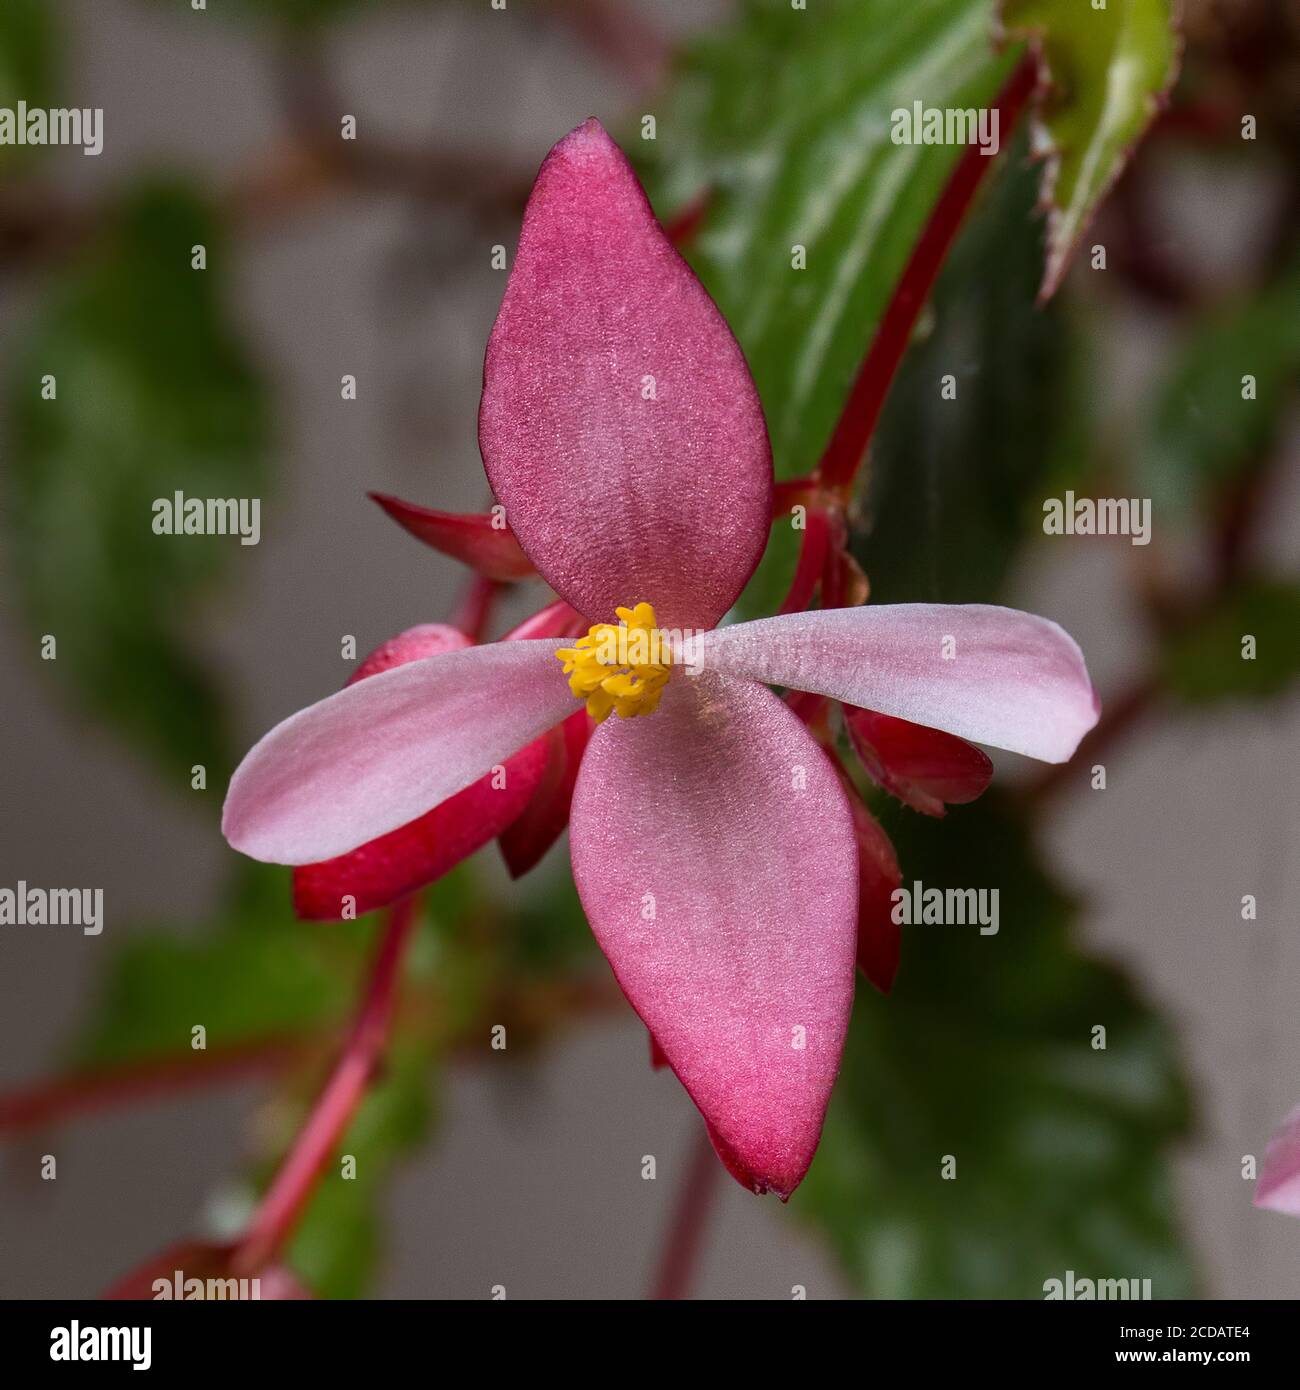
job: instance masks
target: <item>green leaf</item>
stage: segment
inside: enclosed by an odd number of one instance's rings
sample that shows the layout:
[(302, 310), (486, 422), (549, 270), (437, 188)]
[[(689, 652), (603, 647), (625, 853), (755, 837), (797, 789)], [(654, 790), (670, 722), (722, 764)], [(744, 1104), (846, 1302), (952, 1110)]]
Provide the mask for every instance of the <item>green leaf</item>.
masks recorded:
[(778, 517), (771, 528), (767, 545), (758, 567), (731, 610), (730, 617), (732, 621), (746, 621), (776, 614), (793, 581), (805, 531), (794, 529), (789, 517)]
[(288, 872), (249, 863), (241, 866), (238, 887), (216, 919), (181, 935), (173, 925), (131, 928), (113, 955), (97, 1001), (72, 1048), (72, 1059), (83, 1065), (105, 1065), (190, 1055), (192, 1027), (203, 1025), (209, 1049), (222, 1049), (265, 1038), (294, 1035), (325, 1027), (347, 1015), (369, 931), (356, 923), (329, 925), (299, 923), (290, 916)]
[[(32, 108), (45, 108), (53, 103), (56, 84), (56, 38), (54, 20), (48, 0), (6, 0), (0, 7), (0, 108), (15, 110), (20, 99)], [(47, 147), (0, 145), (0, 170), (9, 175), (20, 161), (35, 155)]]
[(1049, 233), (1042, 293), (1045, 298), (1055, 291), (1092, 214), (1111, 187), (1171, 87), (1177, 73), (1180, 45), (1174, 22), (1174, 0), (1112, 0), (1102, 9), (1081, 0), (1003, 0), (1001, 13), (1004, 26), (1013, 38), (1032, 36), (1046, 66), (1051, 86), (1035, 122), (1036, 146), (1052, 152), (1044, 178), (1044, 199), (1050, 201)]
[(1200, 518), (1244, 472), (1260, 466), (1276, 441), (1300, 374), (1300, 265), (1299, 261), (1263, 292), (1201, 320), (1158, 393), (1147, 445), (1133, 451), (1137, 484), (1150, 496), (1158, 516), (1185, 519)]
[[(1034, 858), (1023, 825), (991, 794), (938, 823), (896, 810), (889, 819), (907, 886), (999, 889), (997, 934), (981, 935), (978, 926), (904, 925), (901, 976), (889, 1000), (861, 991), (819, 1153), (790, 1206), (828, 1239), (858, 1291), (881, 1298), (1043, 1297), (1045, 1281), (1073, 1269), (1079, 1276), (1151, 1278), (1155, 1298), (1187, 1297), (1193, 1279), (1175, 1233), (1166, 1151), (1189, 1125), (1189, 1100), (1169, 1034), (1118, 969), (1086, 957), (1070, 939), (1071, 906)], [(955, 1178), (941, 1176), (946, 1155), (956, 1160)], [(1093, 1047), (1097, 1027), (1105, 1028), (1105, 1050)]]
[[(7, 515), (28, 628), (57, 639), (56, 659), (42, 663), (47, 673), (70, 684), (81, 702), (157, 757), (172, 776), (188, 783), (192, 764), (203, 764), (213, 785), (230, 763), (215, 684), (191, 637), (196, 605), (220, 574), (251, 553), (236, 536), (156, 535), (153, 504), (180, 491), (188, 498), (259, 498), (265, 477), (268, 414), (263, 391), (225, 319), (221, 299), (227, 268), (223, 240), (209, 211), (187, 191), (169, 185), (150, 185), (127, 199), (82, 263), (56, 282), (25, 336), (9, 385), (12, 427)], [(191, 270), (191, 247), (207, 247), (208, 269)], [(54, 377), (56, 398), (42, 399), (43, 378)]]
[[(891, 140), (891, 113), (918, 100), (928, 107), (982, 107), (991, 103), (1016, 54), (992, 52), (992, 0), (824, 0), (798, 11), (785, 0), (747, 0), (734, 23), (697, 41), (684, 61), (655, 142), (635, 141), (661, 212), (709, 189), (709, 216), (687, 253), (734, 330), (755, 376), (771, 432), (777, 477), (790, 478), (810, 471), (826, 444), (878, 321), (961, 148), (896, 144)], [(806, 248), (806, 269), (792, 269), (792, 247)]]
[[(1008, 170), (973, 211), (937, 284), (927, 336), (910, 348), (888, 397), (871, 449), (864, 526), (854, 551), (871, 580), (873, 601), (885, 603), (924, 601), (967, 602), (994, 601), (1021, 544), (1041, 534), (1041, 498), (1056, 453), (1053, 444), (1063, 416), (1067, 351), (1066, 322), (1055, 306), (1035, 307), (1042, 228), (1033, 216), (1035, 177), (1023, 160), (1023, 139), (1008, 152)], [(941, 377), (956, 376), (956, 399), (941, 399)]]
[[(1207, 704), (1235, 698), (1264, 698), (1282, 693), (1300, 674), (1300, 585), (1258, 581), (1246, 584), (1229, 595), (1211, 613), (1167, 641), (1162, 670), (1171, 692), (1190, 704)], [(1246, 638), (1253, 638), (1253, 647), (1247, 647)]]

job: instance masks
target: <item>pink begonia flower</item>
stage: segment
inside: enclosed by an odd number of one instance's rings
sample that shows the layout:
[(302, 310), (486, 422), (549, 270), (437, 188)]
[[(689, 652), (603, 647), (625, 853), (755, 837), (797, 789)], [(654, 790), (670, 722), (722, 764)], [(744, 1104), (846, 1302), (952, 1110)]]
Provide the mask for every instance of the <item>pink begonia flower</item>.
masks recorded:
[(1289, 1113), (1268, 1143), (1253, 1200), (1255, 1206), (1300, 1217), (1300, 1105)]
[(854, 991), (859, 851), (853, 815), (833, 763), (772, 685), (808, 692), (1048, 761), (1068, 759), (1099, 710), (1078, 647), (1054, 622), (1001, 607), (922, 604), (803, 612), (718, 628), (762, 555), (771, 519), (772, 462), (761, 406), (740, 350), (718, 310), (661, 229), (627, 160), (594, 119), (565, 137), (545, 160), (529, 201), (515, 263), (487, 349), (479, 434), (489, 479), (522, 549), (552, 589), (594, 625), (586, 638), (510, 641), (451, 651), (369, 677), (287, 719), (257, 744), (233, 776), (222, 824), (231, 845), (258, 859), (299, 865), (344, 854), (430, 811), (573, 713), (575, 691), (596, 720), (573, 789), (570, 826), (572, 869), (587, 916), (623, 990), (700, 1110), (726, 1166), (751, 1189), (789, 1195), (810, 1165), (843, 1046)]

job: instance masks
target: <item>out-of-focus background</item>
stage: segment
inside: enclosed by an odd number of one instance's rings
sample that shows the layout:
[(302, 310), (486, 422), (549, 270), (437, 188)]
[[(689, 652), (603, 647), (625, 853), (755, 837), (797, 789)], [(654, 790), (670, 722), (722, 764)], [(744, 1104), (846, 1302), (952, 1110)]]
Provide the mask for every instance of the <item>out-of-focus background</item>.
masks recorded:
[[(513, 248), (530, 177), (554, 140), (594, 113), (630, 148), (665, 219), (708, 194), (703, 223), (684, 247), (734, 325), (763, 393), (783, 477), (811, 467), (953, 151), (896, 149), (881, 132), (896, 105), (988, 102), (1013, 61), (986, 43), (992, 8), (980, 0), (790, 7), (773, 3), (237, 3), (231, 0), (8, 0), (0, 20), (0, 102), (104, 108), (104, 153), (0, 148), (0, 397), (4, 409), (0, 634), (0, 883), (103, 887), (105, 931), (0, 926), (0, 1091), (188, 1054), (191, 1024), (207, 1026), (211, 1048), (334, 1030), (346, 1015), (370, 925), (295, 926), (284, 873), (247, 870), (219, 838), (219, 804), (232, 760), (272, 723), (342, 684), (346, 635), (361, 654), (404, 627), (449, 616), (464, 590), (463, 571), (392, 526), (366, 491), (472, 512), (488, 500), (474, 435), (483, 348), (505, 282), (491, 248)], [(888, 1000), (861, 983), (846, 1067), (812, 1174), (787, 1209), (720, 1180), (704, 1219), (693, 1292), (706, 1297), (1038, 1295), (1050, 1276), (1152, 1277), (1156, 1294), (1300, 1295), (1300, 1225), (1251, 1208), (1250, 1158), (1300, 1095), (1300, 701), (1296, 694), (1300, 534), (1297, 6), (1188, 2), (1184, 67), (1172, 101), (1100, 212), (1058, 297), (1035, 307), (1043, 260), (1036, 170), (1020, 133), (981, 193), (891, 395), (869, 465), (853, 545), (880, 601), (1002, 599), (1057, 619), (1080, 641), (1107, 709), (1104, 790), (1006, 757), (988, 797), (937, 822), (880, 806), (908, 880), (1001, 885), (1003, 930), (993, 939), (952, 928), (905, 929), (900, 982)], [(648, 1289), (699, 1122), (677, 1081), (648, 1067), (645, 1029), (616, 998), (574, 905), (563, 848), (513, 886), (491, 846), (435, 895), (408, 992), (425, 999), (355, 1140), (362, 1179), (326, 1187), (292, 1256), (295, 1270), (321, 1293), (439, 1297), (636, 1297)], [(185, 1235), (234, 1231), (321, 1075), (319, 1055), (300, 1067), (115, 1095), (0, 1134), (0, 1296), (86, 1296)], [(174, 493), (262, 498), (262, 541), (154, 537), (149, 503)], [(1065, 493), (1152, 498), (1153, 541), (1042, 535), (1042, 501)], [(777, 545), (752, 611), (770, 611), (787, 558)], [(485, 1032), (513, 998), (511, 1051), (491, 1053)], [(808, 279), (788, 287), (793, 243), (810, 250)], [(356, 115), (357, 145), (338, 155), (340, 115)], [(957, 409), (939, 403), (944, 372), (960, 379)], [(511, 596), (507, 617), (540, 604), (541, 589)]]

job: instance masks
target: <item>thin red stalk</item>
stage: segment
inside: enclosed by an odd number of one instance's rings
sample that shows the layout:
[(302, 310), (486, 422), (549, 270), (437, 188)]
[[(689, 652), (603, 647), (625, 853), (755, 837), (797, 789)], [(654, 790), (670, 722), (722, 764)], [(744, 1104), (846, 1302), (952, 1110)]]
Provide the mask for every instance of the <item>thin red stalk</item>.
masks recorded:
[(70, 1116), (201, 1085), (242, 1078), (278, 1069), (304, 1054), (310, 1046), (310, 1039), (281, 1037), (258, 1040), (228, 1049), (192, 1052), (176, 1056), (91, 1070), (0, 1095), (0, 1130), (23, 1130)]
[[(889, 388), (907, 346), (917, 318), (928, 297), (960, 225), (986, 170), (993, 161), (972, 144), (964, 151), (930, 215), (876, 331), (819, 466), (820, 479), (828, 486), (844, 486), (850, 483), (862, 461)], [(995, 101), (1004, 140), (1016, 122), (1037, 82), (1037, 62), (1027, 54), (1013, 71)]]
[(811, 600), (826, 564), (830, 528), (826, 515), (820, 511), (812, 510), (807, 513), (806, 524), (795, 572), (788, 592), (778, 611), (781, 614), (804, 612)]
[(556, 600), (531, 616), (505, 634), (503, 640), (521, 640), (550, 637), (565, 637), (581, 633), (587, 627), (584, 621), (564, 600)]
[(721, 1165), (704, 1127), (700, 1126), (695, 1135), (686, 1173), (681, 1185), (651, 1295), (656, 1300), (678, 1300), (687, 1297), (693, 1271), (721, 1173)]
[(810, 505), (820, 497), (818, 478), (814, 474), (804, 477), (783, 481), (776, 481), (773, 486), (772, 516), (774, 521), (786, 516), (795, 505)]
[(335, 1148), (347, 1130), (366, 1093), (387, 1040), (404, 952), (417, 920), (417, 897), (411, 896), (391, 907), (362, 1003), (338, 1063), (271, 1184), (231, 1259), (235, 1273), (253, 1273), (276, 1254), (297, 1224)]
[(459, 629), (475, 643), (481, 642), (485, 634), (495, 600), (505, 586), (499, 581), (476, 575), (472, 580), (451, 625)]

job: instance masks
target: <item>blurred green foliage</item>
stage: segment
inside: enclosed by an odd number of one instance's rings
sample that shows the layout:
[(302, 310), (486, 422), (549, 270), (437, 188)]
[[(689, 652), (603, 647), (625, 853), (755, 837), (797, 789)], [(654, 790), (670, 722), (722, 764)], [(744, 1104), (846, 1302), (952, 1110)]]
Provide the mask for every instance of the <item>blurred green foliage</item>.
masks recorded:
[[(1169, 1143), (1188, 1129), (1189, 1101), (1169, 1031), (1116, 967), (1091, 960), (1071, 938), (1076, 910), (1042, 865), (1023, 822), (996, 791), (936, 822), (890, 805), (884, 817), (909, 886), (998, 889), (999, 931), (981, 936), (979, 926), (904, 926), (900, 977), (888, 1000), (862, 988), (817, 1159), (790, 1206), (820, 1230), (863, 1295), (898, 1298), (1042, 1298), (1044, 1281), (1072, 1269), (1084, 1276), (1151, 1278), (1155, 1298), (1189, 1296), (1193, 1283), (1177, 1234), (1172, 1193), (1165, 1166)], [(955, 1177), (940, 1177), (946, 1156), (955, 1159)], [(1105, 1029), (1103, 1051), (1092, 1045), (1098, 1027)]]
[[(927, 107), (979, 107), (989, 104), (1012, 64), (1015, 52), (997, 55), (991, 47), (992, 0), (821, 0), (815, 12), (794, 10), (787, 0), (744, 0), (734, 22), (704, 35), (689, 50), (653, 143), (637, 141), (657, 207), (666, 210), (709, 190), (708, 218), (689, 248), (690, 261), (723, 311), (747, 356), (766, 411), (778, 479), (811, 472), (831, 433), (866, 343), (960, 150), (946, 145), (896, 145), (891, 138), (891, 112), (919, 100)], [(791, 268), (795, 247), (806, 249), (806, 269)]]
[[(1220, 599), (1208, 612), (1167, 639), (1163, 656), (1162, 676), (1170, 693), (1191, 704), (1209, 704), (1230, 699), (1260, 699), (1277, 695), (1300, 675), (1300, 584), (1258, 580), (1245, 583)], [(1254, 650), (1247, 656), (1243, 639), (1254, 638)]]
[(1157, 516), (1186, 524), (1202, 516), (1248, 471), (1257, 468), (1277, 442), (1289, 407), (1300, 395), (1300, 261), (1298, 257), (1284, 272), (1260, 291), (1219, 309), (1197, 323), (1179, 351), (1156, 398), (1144, 446), (1133, 452), (1134, 485), (1150, 496)]
[[(49, 0), (6, 0), (0, 7), (0, 107), (16, 110), (19, 100), (25, 101), (29, 107), (44, 107), (53, 103), (57, 86), (57, 35)], [(20, 169), (24, 161), (37, 157), (44, 146), (0, 145), (0, 173), (7, 176)]]
[(222, 1050), (261, 1040), (313, 1034), (345, 1017), (354, 995), (370, 934), (369, 922), (333, 925), (300, 923), (287, 914), (288, 872), (250, 862), (237, 862), (234, 881), (216, 918), (180, 933), (174, 923), (125, 927), (93, 1006), (73, 1046), (71, 1061), (99, 1066), (154, 1058), (183, 1057), (191, 1048), (191, 1028), (203, 1025), (210, 1049)]
[[(57, 639), (57, 659), (44, 665), (84, 703), (156, 759), (178, 784), (188, 785), (192, 765), (204, 764), (210, 784), (219, 784), (232, 765), (223, 709), (208, 663), (191, 644), (191, 612), (240, 546), (238, 537), (154, 535), (154, 499), (261, 497), (265, 481), (269, 418), (265, 393), (227, 319), (225, 234), (209, 208), (180, 185), (154, 184), (138, 188), (111, 211), (101, 236), (57, 276), (23, 336), (23, 346), (7, 386), (10, 423), (7, 515), (21, 597), (29, 630)], [(206, 247), (207, 270), (191, 269), (191, 247)], [(54, 377), (55, 400), (42, 395), (46, 377)]]

